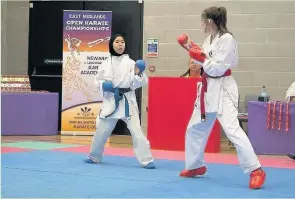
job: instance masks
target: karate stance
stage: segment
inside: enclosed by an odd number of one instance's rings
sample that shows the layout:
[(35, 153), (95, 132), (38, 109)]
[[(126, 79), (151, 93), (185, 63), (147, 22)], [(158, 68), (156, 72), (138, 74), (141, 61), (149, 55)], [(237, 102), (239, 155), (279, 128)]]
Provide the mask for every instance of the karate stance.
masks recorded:
[(95, 79), (95, 84), (103, 96), (103, 101), (101, 109), (96, 121), (96, 132), (93, 138), (90, 153), (87, 160), (84, 161), (87, 163), (100, 163), (102, 159), (105, 144), (108, 138), (111, 134), (118, 120), (121, 119), (126, 122), (128, 128), (132, 136), (133, 146), (135, 154), (142, 168), (151, 169), (155, 168), (154, 159), (151, 153), (149, 142), (145, 136), (140, 125), (138, 106), (136, 100), (135, 89), (139, 88), (146, 84), (147, 84), (148, 79), (145, 73), (143, 72), (145, 68), (145, 64), (143, 60), (133, 61), (125, 52), (125, 38), (121, 35), (115, 35), (110, 39), (109, 46), (110, 57), (102, 63), (102, 64)]
[(266, 175), (262, 169), (259, 161), (246, 134), (239, 125), (238, 117), (238, 88), (236, 82), (231, 74), (231, 69), (238, 65), (238, 52), (237, 43), (235, 39), (227, 29), (226, 25), (227, 19), (227, 10), (223, 7), (211, 7), (203, 10), (201, 23), (205, 33), (209, 33), (209, 35), (202, 44), (202, 48), (199, 47), (190, 40), (187, 35), (182, 35), (178, 37), (178, 41), (183, 47), (189, 51), (190, 56), (197, 62), (201, 64), (204, 71), (202, 78), (202, 85), (199, 91), (200, 95), (197, 97), (193, 113), (186, 130), (185, 149), (185, 169), (179, 175), (183, 177), (193, 177), (199, 175), (204, 175), (206, 172), (206, 167), (204, 161), (204, 150), (216, 116), (230, 141), (235, 145), (241, 167), (245, 173), (250, 173), (250, 178), (249, 187), (253, 189), (257, 189), (262, 187), (265, 181)]

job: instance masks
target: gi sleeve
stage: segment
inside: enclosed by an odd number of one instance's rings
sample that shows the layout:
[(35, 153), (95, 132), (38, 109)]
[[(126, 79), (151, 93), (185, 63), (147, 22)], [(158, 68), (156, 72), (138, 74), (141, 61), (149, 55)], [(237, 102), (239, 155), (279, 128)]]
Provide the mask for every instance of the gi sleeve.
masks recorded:
[(97, 89), (98, 87), (98, 89), (100, 93), (102, 97), (103, 95), (103, 90), (102, 85), (105, 80), (104, 77), (105, 70), (104, 70), (107, 60), (106, 60), (102, 62), (100, 68), (99, 66), (98, 72), (94, 79), (94, 84)]
[(132, 62), (131, 65), (131, 75), (132, 73), (131, 78), (131, 90), (134, 90), (139, 88), (142, 87), (148, 83), (148, 77), (144, 71), (141, 74), (137, 75), (135, 73), (135, 62)]
[(286, 92), (285, 100), (288, 102), (290, 102), (291, 98), (291, 97), (295, 96), (295, 82), (293, 82)]
[(148, 76), (143, 72), (139, 75), (134, 75), (134, 76), (132, 84), (131, 89), (134, 90), (138, 88), (142, 87), (148, 83)]

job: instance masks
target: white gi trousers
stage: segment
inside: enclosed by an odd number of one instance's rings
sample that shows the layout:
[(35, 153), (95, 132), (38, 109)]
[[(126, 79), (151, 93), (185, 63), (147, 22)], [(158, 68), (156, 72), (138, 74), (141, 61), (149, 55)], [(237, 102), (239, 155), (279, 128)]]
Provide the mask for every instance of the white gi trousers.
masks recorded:
[[(133, 147), (135, 155), (141, 166), (145, 166), (149, 163), (154, 161), (150, 148), (150, 144), (144, 133), (140, 124), (139, 116), (137, 111), (133, 104), (129, 104), (132, 106), (132, 114), (129, 119), (124, 120), (126, 123), (129, 130), (132, 136)], [(99, 163), (102, 159), (105, 144), (107, 140), (110, 136), (117, 123), (118, 119), (112, 119), (114, 118), (107, 119), (101, 118), (98, 116), (96, 120), (96, 132), (93, 138), (89, 156), (89, 158)]]
[(207, 142), (209, 136), (213, 126), (216, 119), (216, 117), (219, 121), (228, 138), (234, 145), (237, 151), (238, 159), (241, 167), (244, 173), (248, 173), (261, 167), (260, 163), (247, 136), (239, 124), (238, 117), (238, 109), (234, 105), (228, 93), (225, 92), (222, 99), (222, 114), (212, 113), (206, 113), (206, 121), (201, 123), (201, 116), (200, 107), (195, 107), (192, 115), (186, 130), (185, 149), (185, 168), (188, 170), (199, 168), (205, 166), (204, 159), (204, 152)]

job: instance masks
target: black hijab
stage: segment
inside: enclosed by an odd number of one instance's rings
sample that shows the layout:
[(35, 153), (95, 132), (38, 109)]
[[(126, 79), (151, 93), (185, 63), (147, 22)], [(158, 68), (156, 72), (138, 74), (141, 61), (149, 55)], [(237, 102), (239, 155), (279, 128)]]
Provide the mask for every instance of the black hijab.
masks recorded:
[[(121, 34), (115, 34), (110, 38), (109, 45), (109, 51), (112, 56), (120, 56), (124, 54), (125, 54), (126, 50), (126, 42), (125, 37)], [(117, 37), (122, 37), (124, 39), (125, 43), (125, 48), (123, 53), (121, 54), (119, 54), (114, 50), (113, 45), (114, 42)]]

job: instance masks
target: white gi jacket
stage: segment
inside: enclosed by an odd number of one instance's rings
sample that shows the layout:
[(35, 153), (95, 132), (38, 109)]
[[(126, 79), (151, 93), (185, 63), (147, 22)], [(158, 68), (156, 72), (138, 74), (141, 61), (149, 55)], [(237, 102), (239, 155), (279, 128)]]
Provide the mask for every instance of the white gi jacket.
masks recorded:
[(291, 101), (291, 97), (294, 97), (295, 95), (295, 83), (294, 81), (288, 89), (286, 93), (286, 97), (285, 98), (287, 102), (290, 102)]
[[(101, 111), (99, 115), (100, 118), (104, 118), (115, 110), (115, 102), (114, 93), (108, 92), (103, 92), (102, 85), (103, 81), (111, 81), (115, 88), (129, 88), (133, 90), (125, 94), (129, 104), (129, 109), (130, 117), (132, 114), (132, 106), (135, 106), (138, 112), (138, 106), (136, 100), (135, 89), (139, 88), (148, 83), (148, 78), (144, 72), (141, 76), (135, 75), (135, 61), (129, 58), (127, 54), (120, 56), (109, 56), (106, 60), (102, 62), (101, 66), (98, 71), (97, 75), (95, 76), (94, 83), (99, 90), (103, 98), (103, 102), (101, 107)], [(120, 102), (118, 108), (114, 114), (107, 118), (119, 119), (125, 119), (125, 97)]]
[[(238, 65), (238, 54), (237, 43), (234, 37), (230, 33), (225, 33), (220, 38), (218, 33), (210, 45), (210, 36), (207, 37), (203, 43), (202, 46), (203, 51), (208, 57), (203, 64), (203, 68), (206, 73), (210, 76), (216, 77), (221, 76), (228, 70)], [(208, 84), (207, 88), (207, 92), (205, 95), (205, 106), (206, 112), (217, 112), (218, 114), (222, 114), (222, 101), (224, 93), (228, 93), (230, 97), (233, 102), (235, 107), (238, 107), (238, 102), (239, 98), (238, 89), (235, 79), (231, 75), (226, 77), (216, 78), (217, 79), (211, 78), (207, 79)], [(199, 94), (201, 91), (198, 91)]]

